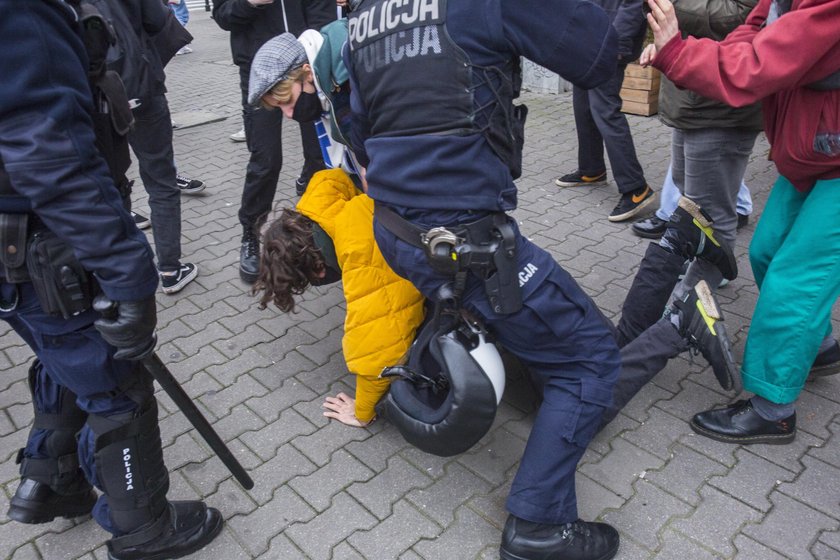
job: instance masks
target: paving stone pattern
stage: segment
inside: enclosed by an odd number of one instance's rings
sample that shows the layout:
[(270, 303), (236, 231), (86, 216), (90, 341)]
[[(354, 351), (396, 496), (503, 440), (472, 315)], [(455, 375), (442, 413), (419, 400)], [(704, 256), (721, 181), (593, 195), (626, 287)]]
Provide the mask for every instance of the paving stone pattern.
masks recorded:
[[(159, 354), (255, 479), (253, 491), (243, 490), (161, 392), (161, 430), (172, 481), (171, 498), (204, 499), (222, 511), (227, 521), (221, 536), (192, 559), (329, 559), (408, 560), (497, 559), (506, 496), (533, 419), (534, 397), (521, 377), (511, 381), (493, 428), (481, 442), (463, 455), (445, 459), (426, 455), (407, 445), (385, 421), (362, 430), (327, 421), (320, 412), (325, 395), (352, 390), (354, 379), (345, 369), (340, 347), (345, 306), (339, 287), (308, 290), (296, 315), (261, 309), (237, 275), (240, 230), (236, 216), (247, 157), (246, 147), (227, 138), (241, 127), (238, 73), (230, 58), (228, 39), (204, 11), (193, 10), (189, 29), (195, 36), (192, 55), (176, 57), (167, 68), (170, 105), (176, 122), (200, 112), (221, 120), (174, 131), (178, 171), (208, 182), (202, 195), (183, 198), (183, 259), (199, 264), (200, 277), (177, 296), (159, 295)], [(701, 358), (677, 357), (594, 441), (579, 466), (578, 487), (581, 517), (612, 522), (622, 535), (619, 559), (839, 560), (840, 544), (840, 376), (808, 383), (799, 404), (800, 435), (792, 445), (736, 447), (695, 436), (686, 422), (694, 412), (734, 398), (720, 389)], [(530, 106), (523, 177), (519, 181), (519, 208), (513, 213), (525, 234), (552, 253), (614, 321), (648, 242), (631, 235), (627, 224), (612, 224), (605, 218), (618, 200), (616, 186), (560, 190), (552, 180), (576, 168), (576, 143), (570, 96), (524, 93), (523, 100)], [(2, 323), (0, 333), (0, 510), (5, 511), (19, 481), (14, 456), (24, 443), (32, 418), (25, 378), (32, 352)], [(88, 518), (31, 526), (0, 518), (0, 557), (10, 559), (105, 559), (107, 534)], [(736, 249), (742, 275), (719, 293), (737, 356), (741, 356), (757, 292), (747, 259), (748, 243), (775, 177), (765, 138), (760, 137), (745, 176), (756, 202), (751, 224), (739, 234)], [(628, 117), (649, 183), (658, 189), (668, 166), (670, 133), (656, 118)], [(285, 162), (275, 202), (278, 208), (296, 202), (293, 183), (302, 164), (298, 128), (288, 123), (283, 129)], [(140, 212), (149, 210), (139, 180), (133, 197)]]

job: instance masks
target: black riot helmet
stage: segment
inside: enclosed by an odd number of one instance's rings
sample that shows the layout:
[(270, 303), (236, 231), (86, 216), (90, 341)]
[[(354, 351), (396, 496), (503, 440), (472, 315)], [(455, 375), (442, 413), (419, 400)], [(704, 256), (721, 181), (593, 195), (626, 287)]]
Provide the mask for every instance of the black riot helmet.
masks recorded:
[(421, 330), (409, 351), (406, 365), (384, 368), (381, 377), (399, 376), (391, 385), (389, 392), (376, 407), (377, 413), (395, 425), (405, 439), (422, 451), (440, 456), (452, 456), (466, 451), (482, 438), (491, 426), (504, 389), (505, 377), (503, 362), (496, 348), (481, 325), (457, 308), (450, 288), (447, 284), (439, 292), (434, 314)]

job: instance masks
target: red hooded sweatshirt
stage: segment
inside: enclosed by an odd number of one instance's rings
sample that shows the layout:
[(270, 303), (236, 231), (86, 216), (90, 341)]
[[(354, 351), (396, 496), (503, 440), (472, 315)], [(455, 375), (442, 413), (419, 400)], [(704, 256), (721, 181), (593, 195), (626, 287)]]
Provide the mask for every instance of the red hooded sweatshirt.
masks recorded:
[(770, 157), (780, 172), (800, 191), (808, 191), (818, 179), (840, 178), (840, 90), (820, 91), (804, 87), (840, 70), (840, 0), (794, 0), (790, 11), (766, 25), (772, 0), (761, 0), (742, 26), (735, 29), (721, 42), (705, 39), (674, 37), (657, 53), (653, 65), (661, 70), (677, 85), (737, 107), (762, 100), (766, 134), (771, 145)]

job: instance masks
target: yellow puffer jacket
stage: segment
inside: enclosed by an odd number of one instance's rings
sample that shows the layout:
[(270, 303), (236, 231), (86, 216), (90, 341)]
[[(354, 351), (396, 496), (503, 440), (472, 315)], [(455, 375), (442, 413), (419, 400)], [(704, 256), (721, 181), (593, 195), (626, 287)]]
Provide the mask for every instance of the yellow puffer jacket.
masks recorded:
[(343, 287), (347, 305), (343, 343), (344, 356), (350, 371), (356, 374), (356, 417), (365, 423), (373, 418), (375, 405), (388, 388), (389, 380), (377, 378), (383, 367), (398, 364), (406, 353), (423, 318), (423, 297), (412, 284), (392, 271), (384, 259), (373, 237), (373, 200), (358, 191), (346, 173), (338, 168), (315, 173), (297, 206), (297, 210), (320, 225), (334, 242), (338, 263), (342, 272)]

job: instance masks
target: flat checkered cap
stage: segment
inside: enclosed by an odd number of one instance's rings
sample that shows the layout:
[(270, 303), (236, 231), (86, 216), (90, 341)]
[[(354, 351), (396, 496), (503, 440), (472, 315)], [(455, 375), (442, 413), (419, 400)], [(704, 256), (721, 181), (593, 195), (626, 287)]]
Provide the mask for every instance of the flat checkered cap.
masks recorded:
[(291, 33), (284, 33), (269, 40), (259, 49), (252, 61), (249, 80), (248, 104), (253, 105), (259, 104), (261, 97), (267, 93), (274, 85), (287, 78), (290, 72), (308, 61), (304, 48)]

